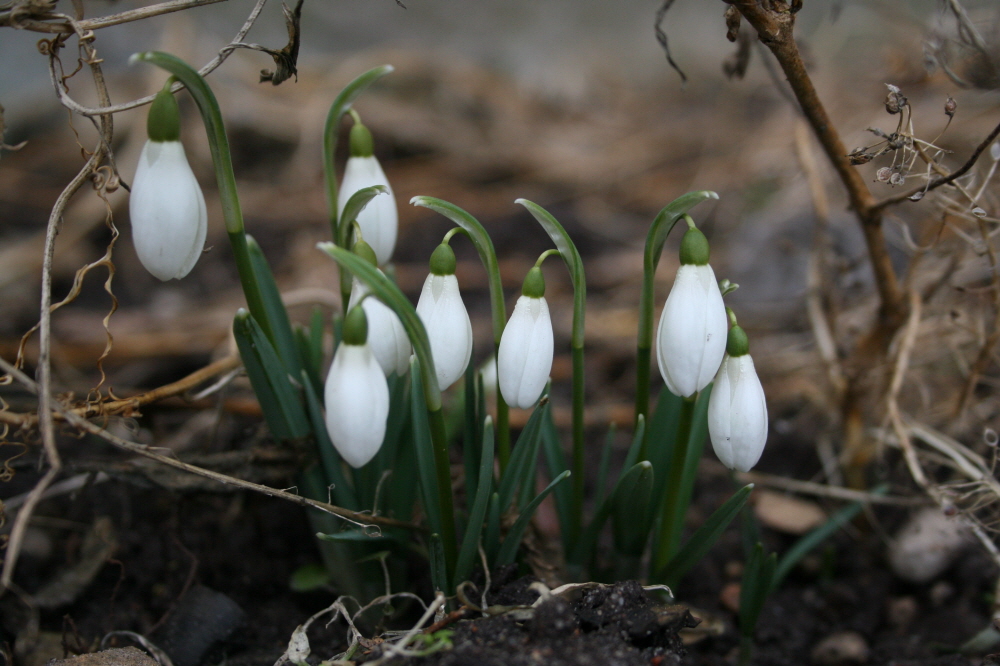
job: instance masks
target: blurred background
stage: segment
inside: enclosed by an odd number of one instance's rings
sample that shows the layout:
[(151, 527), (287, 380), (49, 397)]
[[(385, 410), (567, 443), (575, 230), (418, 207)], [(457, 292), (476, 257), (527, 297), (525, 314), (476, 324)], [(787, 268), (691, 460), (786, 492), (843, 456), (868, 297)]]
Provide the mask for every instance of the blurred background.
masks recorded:
[[(768, 388), (775, 431), (809, 440), (838, 414), (807, 306), (810, 257), (822, 264), (816, 279), (839, 353), (846, 354), (871, 321), (876, 304), (863, 241), (837, 181), (802, 123), (774, 61), (753, 40), (745, 78), (728, 77), (738, 46), (726, 40), (722, 2), (676, 2), (661, 24), (686, 82), (669, 66), (654, 31), (659, 2), (403, 0), (307, 1), (304, 6), (297, 82), (258, 83), (258, 71), (274, 65), (264, 52), (239, 49), (209, 77), (226, 119), (249, 232), (261, 242), (284, 290), (303, 320), (317, 303), (331, 313), (339, 307), (335, 267), (314, 245), (328, 238), (320, 156), (321, 129), (330, 102), (343, 85), (371, 66), (388, 63), (397, 68), (357, 103), (400, 203), (401, 227), (394, 268), (400, 285), (416, 299), (430, 252), (450, 225), (431, 212), (406, 205), (414, 194), (449, 199), (478, 217), (493, 235), (511, 302), (527, 270), (549, 239), (512, 200), (522, 196), (545, 206), (571, 230), (586, 260), (588, 284), (589, 423), (631, 422), (637, 301), (646, 228), (660, 208), (688, 190), (715, 190), (721, 200), (698, 206), (694, 217), (711, 239), (716, 273), (742, 285), (729, 299), (751, 336), (757, 366)], [(975, 86), (977, 62), (952, 44), (956, 33), (950, 15), (934, 0), (807, 1), (798, 18), (797, 36), (821, 98), (849, 148), (878, 143), (869, 126), (892, 132), (897, 119), (884, 111), (885, 83), (899, 85), (913, 107), (914, 132), (933, 141), (949, 121), (942, 108), (949, 95), (959, 104), (956, 118), (936, 144), (948, 151), (943, 164), (956, 168), (997, 122), (998, 92)], [(188, 98), (181, 94), (185, 145), (208, 198), (210, 226), (206, 253), (188, 278), (162, 284), (143, 271), (132, 248), (123, 188), (103, 201), (86, 187), (69, 206), (55, 253), (55, 299), (69, 293), (76, 270), (102, 257), (111, 239), (110, 218), (122, 236), (113, 249), (113, 291), (120, 305), (107, 324), (115, 343), (105, 363), (107, 389), (123, 395), (169, 381), (229, 351), (230, 318), (243, 301), (223, 229), (203, 127)], [(20, 336), (37, 321), (42, 236), (51, 205), (97, 138), (92, 124), (59, 106), (34, 32), (4, 29), (0, 42), (0, 102), (6, 110), (6, 144), (28, 143), (0, 157), (0, 354), (13, 359)], [(940, 252), (948, 267), (926, 275), (945, 284), (928, 362), (938, 375), (914, 383), (911, 403), (939, 427), (954, 415), (955, 401), (994, 315), (990, 299), (975, 289), (991, 280), (984, 251), (967, 243)], [(162, 85), (163, 73), (144, 65), (127, 66), (128, 55), (147, 48), (169, 51), (200, 67), (234, 37), (254, 3), (234, 0), (99, 30), (96, 41), (114, 104), (152, 93)], [(96, 267), (83, 281), (81, 294), (54, 317), (56, 374), (61, 388), (81, 395), (96, 386), (111, 299), (104, 289), (105, 267)], [(919, 240), (942, 226), (940, 202), (894, 207), (885, 226), (899, 270), (907, 268)], [(477, 363), (491, 354), (485, 277), (470, 246), (458, 240), (459, 276), (475, 323)], [(545, 263), (557, 334), (556, 383), (569, 377), (570, 286), (561, 264)], [(145, 133), (145, 108), (116, 114), (114, 146), (121, 177), (129, 183)], [(288, 41), (279, 2), (268, 3), (245, 40), (278, 50)], [(815, 179), (830, 199), (828, 224), (819, 235), (804, 160), (815, 162)], [(981, 429), (996, 413), (989, 382), (961, 428)], [(997, 11), (990, 0), (964, 3), (986, 35), (996, 36)], [(657, 303), (662, 305), (676, 268), (676, 239), (670, 240), (660, 265)], [(86, 70), (65, 80), (69, 94), (82, 104), (97, 104)], [(878, 197), (891, 195), (894, 186), (876, 181), (876, 169), (890, 164), (890, 155), (860, 167)], [(87, 18), (122, 11), (145, 3), (86, 1)], [(928, 68), (930, 52), (970, 85), (962, 87), (939, 66)], [(61, 52), (66, 75), (77, 67), (74, 43)], [(557, 403), (556, 417), (566, 419), (568, 402)], [(250, 400), (232, 407), (254, 410)]]

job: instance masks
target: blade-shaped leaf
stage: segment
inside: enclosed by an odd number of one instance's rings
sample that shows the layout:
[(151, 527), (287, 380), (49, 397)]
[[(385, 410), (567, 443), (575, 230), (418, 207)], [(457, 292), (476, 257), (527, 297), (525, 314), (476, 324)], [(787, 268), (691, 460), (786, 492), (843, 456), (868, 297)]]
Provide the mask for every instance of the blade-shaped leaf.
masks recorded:
[[(550, 479), (554, 478), (568, 469), (568, 467), (559, 437), (559, 433), (552, 419), (551, 410), (549, 410), (542, 427), (543, 450)], [(572, 553), (574, 549), (571, 540), (570, 530), (572, 493), (572, 488), (564, 484), (560, 484), (553, 493), (563, 541), (564, 553)]]
[(558, 484), (570, 476), (571, 472), (567, 470), (557, 477), (523, 509), (520, 515), (506, 535), (497, 557), (495, 566), (503, 566), (513, 562), (520, 542), (534, 512), (538, 506)]
[(310, 433), (310, 425), (306, 417), (299, 391), (292, 385), (287, 371), (257, 322), (245, 310), (240, 310), (234, 319), (234, 335), (252, 383), (257, 394), (269, 426), (279, 439), (304, 437)]
[(501, 479), (498, 491), (502, 510), (506, 511), (514, 500), (517, 489), (526, 485), (533, 490), (534, 484), (534, 478), (532, 461), (537, 458), (540, 442), (540, 430), (550, 403), (543, 398), (542, 404), (536, 407), (521, 433), (513, 450), (509, 463)]
[(417, 454), (417, 471), (420, 482), (420, 493), (431, 531), (440, 534), (441, 526), (441, 512), (437, 493), (438, 481), (426, 407), (424, 402), (418, 362), (415, 358), (411, 358), (411, 383), (410, 392), (411, 414), (410, 421), (412, 425), (413, 440), (412, 444)]
[(256, 276), (266, 314), (274, 337), (275, 347), (288, 373), (292, 376), (298, 378), (303, 368), (302, 363), (292, 330), (289, 318), (271, 270), (259, 245), (252, 236), (247, 235), (247, 245), (253, 269)]
[(647, 461), (642, 461), (633, 466), (619, 484), (612, 499), (612, 507), (615, 547), (618, 552), (635, 557), (640, 556), (645, 549), (649, 533), (649, 521), (648, 514), (653, 503), (652, 498), (654, 475), (652, 464)]
[(477, 482), (478, 491), (476, 495), (470, 511), (465, 533), (457, 561), (454, 582), (455, 586), (468, 579), (471, 574), (477, 553), (480, 539), (483, 529), (490, 496), (492, 492), (494, 453), (494, 437), (492, 421), (490, 417), (486, 417), (483, 437), (481, 462)]
[(338, 224), (338, 231), (337, 244), (343, 247), (350, 247), (351, 224), (372, 199), (379, 195), (390, 193), (385, 185), (374, 185), (358, 190), (352, 194), (345, 205)]
[(705, 555), (745, 504), (754, 485), (748, 484), (739, 490), (708, 518), (705, 522), (680, 549), (656, 577), (672, 588), (675, 587), (680, 578), (697, 562)]

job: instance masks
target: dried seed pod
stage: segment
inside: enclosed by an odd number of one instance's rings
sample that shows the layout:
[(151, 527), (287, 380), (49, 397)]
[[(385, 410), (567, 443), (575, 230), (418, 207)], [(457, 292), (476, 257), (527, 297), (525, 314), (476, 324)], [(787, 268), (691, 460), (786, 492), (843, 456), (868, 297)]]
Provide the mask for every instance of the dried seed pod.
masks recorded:
[(737, 42), (742, 16), (740, 13), (734, 6), (729, 6), (724, 13), (727, 30), (726, 38), (731, 42)]
[(945, 113), (949, 118), (953, 117), (957, 109), (957, 103), (950, 95), (945, 102), (944, 109)]
[(907, 99), (901, 92), (899, 88), (891, 84), (885, 84), (889, 90), (885, 102), (885, 106), (887, 113), (893, 115), (897, 114), (908, 104)]
[(876, 173), (876, 179), (880, 182), (888, 182), (892, 174), (890, 167), (883, 167), (878, 169)]

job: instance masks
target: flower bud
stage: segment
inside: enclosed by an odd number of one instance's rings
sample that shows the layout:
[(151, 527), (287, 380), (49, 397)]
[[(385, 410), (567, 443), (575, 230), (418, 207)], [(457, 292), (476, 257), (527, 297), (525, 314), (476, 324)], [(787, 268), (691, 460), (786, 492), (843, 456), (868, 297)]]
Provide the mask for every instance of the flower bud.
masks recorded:
[(378, 452), (385, 436), (389, 407), (389, 391), (385, 376), (367, 341), (367, 318), (362, 308), (353, 308), (345, 319), (343, 339), (336, 352), (325, 383), (326, 426), (330, 438), (341, 457), (353, 467), (358, 468), (369, 462)]
[(759, 460), (766, 442), (768, 429), (767, 407), (763, 390), (748, 351), (749, 347), (745, 332), (738, 326), (732, 326), (728, 336), (727, 353), (717, 374), (709, 402), (707, 415), (710, 438), (716, 455), (726, 467), (743, 472), (749, 471)]
[(183, 146), (179, 141), (179, 114), (176, 101), (166, 89), (157, 95), (151, 107), (148, 119), (149, 139), (143, 147), (131, 189), (130, 214), (134, 244), (140, 261), (151, 274), (164, 281), (187, 276), (201, 255), (207, 232), (207, 209), (201, 189), (188, 163)]
[(498, 351), (497, 363), (500, 391), (505, 401), (511, 406), (519, 408), (529, 408), (536, 403), (548, 380), (553, 360), (553, 330), (548, 306), (544, 294), (544, 281), (540, 268), (534, 267), (529, 272), (511, 317), (504, 329)]
[(416, 309), (426, 329), (440, 389), (445, 390), (462, 376), (471, 358), (473, 340), (471, 322), (459, 290), (457, 279), (454, 274), (455, 266), (454, 252), (443, 242), (435, 251), (431, 259), (431, 272), (426, 278)]
[(396, 242), (398, 230), (398, 211), (393, 191), (378, 160), (372, 153), (372, 140), (370, 131), (363, 125), (356, 123), (351, 132), (351, 155), (347, 161), (338, 196), (338, 216), (342, 215), (346, 203), (355, 192), (364, 188), (376, 185), (384, 185), (388, 190), (388, 194), (375, 196), (356, 217), (363, 236), (375, 251), (379, 265), (384, 265), (390, 261)]
[(681, 247), (681, 262), (673, 286), (662, 311), (656, 341), (658, 365), (667, 388), (676, 395), (689, 398), (709, 384), (718, 369), (725, 351), (728, 322), (722, 297), (714, 272), (708, 264), (709, 250), (707, 241), (701, 232), (692, 227), (685, 234)]

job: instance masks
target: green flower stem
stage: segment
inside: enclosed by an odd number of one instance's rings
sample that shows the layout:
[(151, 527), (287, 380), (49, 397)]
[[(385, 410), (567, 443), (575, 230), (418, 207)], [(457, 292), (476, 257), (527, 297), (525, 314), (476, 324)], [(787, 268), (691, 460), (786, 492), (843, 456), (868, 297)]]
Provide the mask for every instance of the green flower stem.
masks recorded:
[(267, 316), (260, 287), (252, 267), (228, 142), (220, 109), (214, 94), (202, 76), (185, 62), (169, 54), (151, 51), (134, 54), (131, 59), (153, 64), (167, 71), (185, 86), (195, 101), (203, 118), (215, 170), (225, 225), (235, 256), (238, 272), (250, 312), (273, 345), (275, 341), (272, 324)]
[[(506, 322), (506, 312), (502, 284), (495, 250), (492, 240), (480, 222), (469, 213), (455, 205), (440, 199), (424, 196), (418, 196), (411, 199), (410, 204), (427, 208), (445, 216), (464, 230), (472, 241), (474, 246), (487, 273), (491, 305), (494, 342), (494, 354), (498, 348)], [(497, 439), (497, 453), (501, 474), (506, 467), (510, 454), (509, 408), (496, 385), (497, 411), (496, 435)]]
[[(677, 222), (694, 206), (707, 199), (718, 199), (718, 194), (710, 191), (697, 191), (683, 195), (666, 206), (659, 212), (650, 227), (645, 245), (642, 287), (640, 301), (637, 341), (637, 371), (635, 417), (644, 416), (648, 422), (652, 348), (654, 332), (653, 314), (654, 308), (654, 284), (655, 274), (666, 238)], [(648, 460), (646, 448), (649, 433), (642, 443), (639, 460)]]
[(660, 513), (659, 539), (655, 553), (655, 560), (651, 571), (661, 571), (677, 551), (687, 503), (682, 499), (682, 483), (696, 402), (696, 396), (684, 399), (681, 408), (667, 481)]
[(350, 111), (353, 104), (363, 91), (380, 78), (395, 70), (391, 65), (384, 65), (370, 70), (360, 75), (345, 87), (335, 99), (329, 110), (324, 128), (323, 149), (324, 179), (327, 197), (332, 236), (335, 240), (340, 238), (338, 231), (338, 185), (334, 161), (335, 157), (339, 130), (343, 116)]
[(457, 541), (455, 525), (454, 503), (451, 486), (449, 452), (442, 407), (442, 401), (429, 341), (423, 324), (414, 307), (396, 284), (364, 259), (341, 247), (329, 242), (318, 244), (318, 248), (324, 251), (340, 265), (341, 269), (349, 271), (365, 284), (373, 294), (394, 311), (404, 326), (420, 365), (422, 382), (428, 414), (436, 471), (441, 518), (441, 536), (446, 564), (450, 575), (457, 558)]
[(585, 461), (584, 440), (584, 391), (585, 387), (584, 364), (584, 342), (586, 291), (586, 282), (582, 259), (574, 243), (561, 224), (544, 208), (528, 200), (521, 198), (514, 201), (530, 212), (549, 235), (564, 261), (571, 277), (574, 293), (573, 317), (571, 343), (573, 373), (572, 386), (572, 439), (573, 443), (571, 520), (568, 543), (575, 543), (582, 528), (584, 492), (584, 465)]

